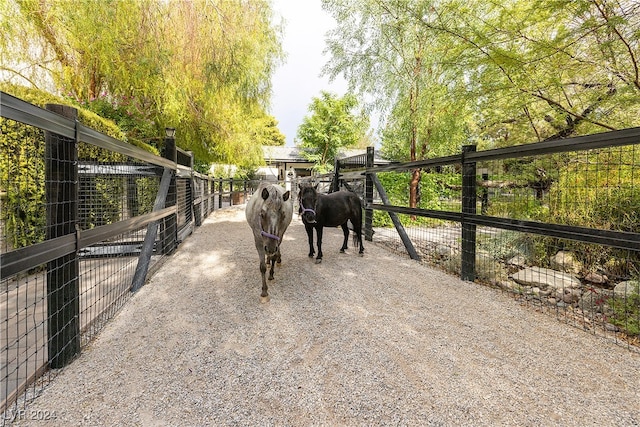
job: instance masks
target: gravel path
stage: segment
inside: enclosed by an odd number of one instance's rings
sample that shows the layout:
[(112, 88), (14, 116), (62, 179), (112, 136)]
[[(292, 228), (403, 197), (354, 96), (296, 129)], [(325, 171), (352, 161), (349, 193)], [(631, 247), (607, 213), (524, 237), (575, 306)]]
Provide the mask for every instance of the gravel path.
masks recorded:
[[(260, 276), (252, 235), (240, 208), (214, 212), (101, 332), (76, 361), (63, 370), (13, 425), (82, 426), (179, 426), (234, 425), (317, 426), (404, 425), (435, 426), (463, 425), (572, 426), (600, 425), (637, 426), (640, 422), (640, 355), (528, 309), (496, 290), (463, 281), (394, 254), (366, 241), (364, 258), (353, 252), (338, 254), (342, 236), (340, 228), (325, 230), (323, 264), (317, 265), (307, 257), (306, 233), (296, 214), (282, 244), (283, 261), (270, 285), (271, 303), (259, 304)], [(43, 422), (32, 419), (45, 415), (53, 419)]]

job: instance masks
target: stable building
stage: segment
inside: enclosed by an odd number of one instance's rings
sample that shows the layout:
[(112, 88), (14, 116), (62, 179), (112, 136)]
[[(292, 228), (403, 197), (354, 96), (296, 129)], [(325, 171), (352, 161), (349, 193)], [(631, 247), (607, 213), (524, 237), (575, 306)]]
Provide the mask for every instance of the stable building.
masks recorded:
[[(302, 154), (301, 149), (297, 147), (275, 146), (262, 146), (264, 158), (266, 165), (258, 169), (257, 175), (261, 179), (272, 181), (288, 181), (302, 177), (308, 177), (314, 175), (313, 170), (315, 163), (307, 160)], [(366, 149), (344, 149), (339, 151), (338, 158), (343, 158), (366, 154)], [(374, 157), (374, 165), (388, 164), (389, 161), (381, 158), (376, 151)]]

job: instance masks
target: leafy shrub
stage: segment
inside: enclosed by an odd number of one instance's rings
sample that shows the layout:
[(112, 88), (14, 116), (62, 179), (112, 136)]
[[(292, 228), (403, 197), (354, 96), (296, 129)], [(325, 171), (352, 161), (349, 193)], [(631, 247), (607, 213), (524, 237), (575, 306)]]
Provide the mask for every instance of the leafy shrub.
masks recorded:
[(4, 119), (0, 119), (0, 132), (2, 136), (0, 140), (0, 193), (5, 193), (0, 205), (0, 221), (4, 222), (4, 233), (7, 238), (6, 244), (11, 248), (17, 248), (43, 241), (45, 237), (46, 215), (44, 201), (45, 197), (44, 176), (45, 172), (44, 161), (44, 137), (43, 132), (35, 128), (19, 125)]
[[(460, 175), (453, 173), (429, 173), (423, 172), (421, 176), (419, 191), (420, 198), (418, 208), (422, 209), (459, 211), (459, 192), (452, 188), (459, 187)], [(386, 172), (377, 174), (391, 205), (409, 207), (409, 185), (411, 177), (410, 172)], [(401, 221), (404, 226), (434, 226), (441, 222), (430, 218), (418, 217), (414, 219), (406, 215), (400, 215)], [(374, 211), (373, 223), (374, 227), (389, 227), (393, 224), (387, 212)]]
[(609, 321), (624, 330), (627, 335), (632, 336), (636, 336), (640, 335), (640, 293), (633, 293), (626, 298), (616, 297), (609, 301), (610, 306), (612, 307), (613, 313), (612, 317)]
[[(0, 140), (0, 193), (3, 198), (0, 204), (0, 221), (4, 222), (4, 233), (8, 238), (7, 244), (12, 250), (45, 240), (46, 219), (45, 196), (44, 131), (12, 121), (0, 118), (0, 129), (2, 133)], [(97, 198), (95, 210), (105, 208), (106, 212), (84, 212), (87, 216), (86, 226), (117, 220), (121, 208), (122, 192), (122, 184), (116, 179), (111, 179), (111, 183), (103, 182), (96, 186), (96, 191), (91, 197)], [(66, 100), (38, 90), (1, 83), (0, 89), (25, 101), (44, 108), (46, 104), (70, 104)], [(78, 108), (78, 120), (85, 125), (112, 137), (127, 142), (127, 137), (114, 123), (100, 117), (93, 112)], [(80, 144), (78, 148), (78, 158), (83, 161), (108, 162), (120, 162), (126, 160), (125, 156), (87, 144)], [(149, 145), (135, 141), (135, 145), (157, 155), (157, 150)]]

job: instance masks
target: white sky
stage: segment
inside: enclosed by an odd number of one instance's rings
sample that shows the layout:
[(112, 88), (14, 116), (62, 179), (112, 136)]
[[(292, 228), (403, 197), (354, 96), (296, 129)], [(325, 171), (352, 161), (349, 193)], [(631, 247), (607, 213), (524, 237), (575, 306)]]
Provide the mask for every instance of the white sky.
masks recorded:
[(346, 93), (347, 85), (343, 79), (337, 79), (330, 83), (328, 77), (320, 77), (321, 70), (330, 57), (323, 55), (325, 33), (335, 26), (335, 22), (331, 16), (321, 9), (321, 0), (272, 0), (275, 15), (281, 15), (284, 19), (284, 27), (283, 48), (287, 55), (286, 62), (276, 70), (272, 80), (273, 91), (271, 113), (279, 123), (279, 129), (286, 137), (286, 146), (293, 146), (297, 131), (304, 117), (309, 114), (308, 109), (313, 97), (318, 97), (323, 89), (341, 96)]

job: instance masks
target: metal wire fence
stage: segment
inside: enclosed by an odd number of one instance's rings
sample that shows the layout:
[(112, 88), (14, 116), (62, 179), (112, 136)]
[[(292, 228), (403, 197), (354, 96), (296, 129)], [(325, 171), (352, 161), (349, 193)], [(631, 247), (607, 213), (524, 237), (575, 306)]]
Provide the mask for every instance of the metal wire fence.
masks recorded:
[[(639, 350), (640, 320), (640, 225), (639, 160), (640, 127), (601, 135), (480, 152), (468, 147), (459, 155), (373, 168), (373, 152), (336, 163), (336, 174), (314, 178), (326, 193), (343, 187), (357, 192), (365, 202), (365, 237), (413, 258), (477, 282), (502, 289), (523, 303), (588, 331), (609, 337), (633, 350)], [(58, 370), (67, 365), (142, 284), (147, 276), (215, 209), (245, 202), (258, 182), (207, 177), (194, 171), (191, 154), (176, 148), (173, 138), (165, 140), (165, 152), (162, 158), (103, 135), (77, 122), (2, 94), (0, 154), (0, 398), (3, 424), (44, 388)], [(409, 182), (417, 171), (421, 174), (416, 191), (410, 198)], [(288, 183), (296, 201), (297, 183)]]
[(0, 410), (3, 425), (23, 409), (25, 404), (40, 392), (56, 373), (76, 357), (82, 349), (103, 327), (161, 263), (213, 210), (233, 204), (229, 180), (213, 178), (193, 171), (191, 154), (175, 148), (175, 140), (166, 138), (164, 156), (160, 157), (109, 137), (82, 125), (70, 107), (50, 106), (47, 111), (1, 92), (0, 145)]
[[(376, 167), (359, 157), (340, 160), (337, 164), (336, 173), (314, 178), (327, 192), (346, 187), (359, 193), (365, 202), (365, 234), (368, 238), (415, 259), (470, 280), (502, 289), (522, 303), (589, 332), (607, 337), (634, 351), (640, 351), (640, 127), (584, 137), (478, 152), (467, 146), (461, 155)], [(416, 207), (410, 207), (410, 182), (417, 170), (420, 176), (415, 193)]]

